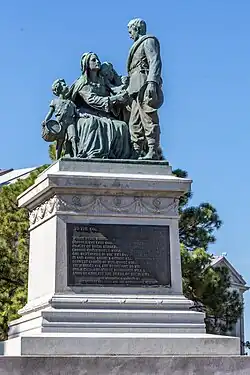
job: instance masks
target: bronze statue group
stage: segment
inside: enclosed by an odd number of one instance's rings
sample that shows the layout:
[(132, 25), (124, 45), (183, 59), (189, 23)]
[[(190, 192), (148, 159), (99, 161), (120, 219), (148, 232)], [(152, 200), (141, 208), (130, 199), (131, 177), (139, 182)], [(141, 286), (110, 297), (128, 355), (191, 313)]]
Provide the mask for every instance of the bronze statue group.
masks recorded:
[(57, 160), (61, 157), (64, 148), (64, 156), (82, 158), (133, 159), (156, 160), (163, 159), (160, 144), (160, 131), (158, 110), (163, 103), (163, 95), (162, 90), (160, 45), (157, 38), (146, 33), (146, 23), (141, 19), (132, 19), (128, 25), (128, 31), (131, 38), (134, 42), (129, 52), (127, 66), (128, 76), (119, 76), (114, 69), (112, 64), (107, 62), (101, 63), (97, 55), (92, 52), (84, 53), (81, 58), (81, 76), (74, 82), (72, 86), (68, 87), (64, 79), (57, 79), (52, 86), (52, 91), (56, 97), (51, 101), (49, 111), (42, 124), (42, 138), (47, 141), (56, 141), (57, 149)]

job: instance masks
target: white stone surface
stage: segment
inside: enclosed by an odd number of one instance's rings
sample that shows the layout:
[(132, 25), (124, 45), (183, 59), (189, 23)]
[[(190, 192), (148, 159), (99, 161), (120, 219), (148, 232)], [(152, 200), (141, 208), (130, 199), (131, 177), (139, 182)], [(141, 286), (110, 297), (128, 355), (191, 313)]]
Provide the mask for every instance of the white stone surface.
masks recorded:
[(15, 321), (11, 322), (9, 332), (9, 338), (38, 332), (59, 332), (63, 333), (94, 332), (137, 332), (144, 333), (153, 332), (176, 333), (186, 332), (193, 333), (205, 333), (204, 324), (199, 313), (190, 311), (146, 310), (148, 311), (132, 310), (122, 310), (98, 309), (92, 310), (84, 309), (80, 310), (72, 309), (47, 309), (37, 312), (37, 315), (26, 315)]
[[(80, 293), (92, 291), (98, 292), (99, 288), (94, 287), (72, 288), (67, 287), (67, 256), (66, 223), (72, 223), (128, 224), (149, 225), (168, 225), (170, 229), (171, 277), (171, 288), (158, 288), (157, 293), (174, 295), (182, 293), (181, 267), (178, 234), (178, 197), (190, 188), (190, 180), (177, 178), (171, 174), (171, 168), (165, 164), (155, 165), (147, 164), (140, 166), (134, 163), (128, 166), (124, 163), (93, 163), (59, 160), (39, 176), (35, 184), (20, 196), (18, 203), (31, 209), (30, 220), (31, 243), (30, 248), (29, 295), (27, 306), (21, 310), (22, 314), (40, 306), (45, 303), (55, 294), (61, 293), (65, 294)], [(117, 288), (106, 287), (102, 289), (103, 293), (117, 293)], [(142, 288), (129, 288), (129, 293), (140, 293)], [(146, 294), (155, 294), (155, 288), (147, 288)], [(122, 173), (112, 173), (112, 169), (122, 167)], [(128, 289), (118, 288), (119, 292), (128, 293)], [(44, 278), (44, 269), (46, 269), (46, 278)], [(155, 171), (155, 175), (147, 173)], [(158, 192), (162, 187), (164, 191)]]
[(29, 264), (29, 272), (28, 295), (28, 302), (49, 294), (53, 295), (55, 293), (56, 251), (56, 217), (54, 216), (40, 226), (36, 227), (35, 229), (30, 231), (30, 241)]
[(191, 188), (191, 180), (179, 178), (171, 174), (171, 169), (169, 166), (153, 163), (153, 165), (146, 163), (127, 165), (124, 163), (102, 163), (104, 162), (95, 163), (91, 162), (67, 161), (60, 160), (51, 166), (38, 177), (34, 185), (19, 196), (19, 202), (20, 206), (25, 206), (32, 209), (53, 196), (51, 190), (63, 189), (69, 191), (82, 193), (91, 192), (96, 195), (100, 192), (104, 197), (107, 193), (111, 195), (119, 193), (124, 196), (128, 195), (132, 196), (136, 193), (137, 196), (144, 196), (148, 191), (148, 196), (155, 197), (159, 197), (159, 194), (166, 197), (178, 197)]
[(117, 294), (117, 290), (116, 293), (108, 294), (89, 293), (68, 295), (69, 294), (60, 294), (53, 296), (49, 304), (36, 309), (26, 307), (22, 311), (23, 316), (21, 318), (11, 322), (9, 326), (9, 338), (40, 332), (62, 332), (66, 333), (89, 332), (138, 332), (146, 334), (150, 332), (179, 333), (183, 332), (196, 333), (205, 333), (204, 320), (204, 314), (190, 310), (192, 303), (182, 296), (146, 295), (135, 295)]
[[(64, 334), (59, 333), (53, 334), (43, 334), (14, 338), (5, 343), (5, 355), (13, 356), (14, 355), (51, 355), (55, 356), (70, 355), (91, 355), (95, 356), (104, 355), (115, 355), (119, 356), (128, 355), (137, 356), (158, 355), (162, 356), (173, 355), (183, 355), (192, 356), (209, 355), (214, 356), (227, 355), (235, 355), (239, 350), (239, 339), (223, 336), (219, 336), (200, 334), (175, 334), (153, 333), (144, 334), (136, 333), (109, 333), (96, 333)], [(20, 353), (16, 352), (19, 345)], [(14, 349), (12, 351), (12, 344)]]

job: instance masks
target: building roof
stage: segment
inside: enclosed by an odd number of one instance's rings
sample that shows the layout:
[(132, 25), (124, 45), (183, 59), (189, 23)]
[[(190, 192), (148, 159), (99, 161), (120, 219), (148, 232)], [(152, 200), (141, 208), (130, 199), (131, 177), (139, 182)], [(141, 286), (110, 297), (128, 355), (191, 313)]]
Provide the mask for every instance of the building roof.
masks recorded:
[(0, 176), (1, 176), (13, 170), (12, 168), (10, 169), (0, 169)]
[(248, 290), (249, 288), (246, 284), (246, 282), (242, 276), (243, 275), (240, 275), (232, 265), (225, 256), (221, 255), (222, 256), (213, 256), (213, 260), (212, 261), (211, 266), (215, 267), (222, 266), (227, 267), (231, 273), (232, 277), (232, 284), (242, 286), (243, 289)]
[[(0, 187), (2, 186), (11, 184), (15, 182), (19, 179), (24, 179), (28, 177), (30, 173), (36, 169), (38, 168), (36, 167), (29, 167), (31, 168), (15, 169), (17, 170), (12, 169), (6, 170), (0, 170)], [(5, 171), (5, 173), (1, 173), (1, 171)]]

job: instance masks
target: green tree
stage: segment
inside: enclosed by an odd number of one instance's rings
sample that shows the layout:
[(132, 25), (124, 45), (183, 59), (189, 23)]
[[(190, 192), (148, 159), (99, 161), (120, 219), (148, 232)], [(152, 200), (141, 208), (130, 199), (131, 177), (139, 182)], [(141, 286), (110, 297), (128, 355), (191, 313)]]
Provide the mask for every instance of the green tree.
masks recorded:
[[(181, 245), (182, 272), (183, 278), (183, 291), (185, 296), (193, 301), (196, 310), (205, 312), (206, 316), (205, 320), (208, 333), (225, 334), (230, 331), (241, 315), (243, 310), (243, 304), (237, 291), (231, 291), (229, 288), (231, 284), (228, 269), (224, 267), (213, 268), (211, 265), (213, 257), (207, 251), (208, 247), (216, 241), (215, 232), (221, 227), (222, 223), (216, 210), (210, 203), (202, 203), (196, 207), (188, 205), (189, 201), (192, 196), (192, 191), (180, 198), (179, 211), (180, 215), (179, 228), (179, 233)], [(176, 176), (184, 178), (188, 177), (187, 172), (180, 169), (173, 171)]]
[[(184, 244), (187, 249), (192, 250), (196, 248), (202, 248), (207, 249), (209, 245), (215, 242), (216, 240), (214, 233), (221, 227), (222, 223), (216, 210), (211, 204), (207, 203), (202, 203), (198, 206), (188, 206), (189, 201), (192, 196), (191, 191), (180, 198), (179, 211), (180, 215), (179, 228), (180, 240), (182, 244)], [(180, 169), (172, 171), (178, 177), (187, 178), (187, 172)]]
[(28, 225), (29, 227), (28, 212), (26, 209), (17, 207), (17, 197), (24, 191), (33, 184), (38, 174), (42, 172), (46, 166), (44, 166), (31, 173), (29, 177), (25, 179), (19, 179), (16, 183), (2, 187), (0, 194), (0, 284), (0, 340), (4, 340), (7, 336), (8, 322), (18, 317), (17, 311), (26, 303), (27, 295), (28, 254), (29, 240)]
[(212, 255), (208, 254), (203, 248), (197, 248), (192, 251), (188, 250), (182, 243), (181, 245), (182, 272), (183, 280), (183, 291), (185, 296), (194, 302), (194, 309), (204, 312), (207, 315), (205, 320), (207, 332), (217, 334), (225, 334), (231, 330), (241, 315), (243, 310), (243, 305), (240, 297), (237, 291), (230, 291), (230, 277), (228, 269), (224, 267), (213, 268), (211, 265), (212, 259)]
[(202, 203), (196, 207), (193, 206), (182, 209), (180, 219), (179, 225), (180, 241), (185, 245), (187, 249), (192, 250), (198, 248), (202, 248), (207, 249), (209, 245), (215, 242), (216, 238), (214, 234), (215, 230), (219, 229), (222, 223), (216, 210), (211, 204), (207, 203)]

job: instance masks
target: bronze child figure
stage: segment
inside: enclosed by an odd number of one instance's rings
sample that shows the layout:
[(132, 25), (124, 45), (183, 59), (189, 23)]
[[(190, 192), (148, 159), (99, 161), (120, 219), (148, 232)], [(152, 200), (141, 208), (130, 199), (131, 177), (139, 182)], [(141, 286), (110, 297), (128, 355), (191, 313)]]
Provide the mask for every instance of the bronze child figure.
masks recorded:
[(71, 144), (71, 153), (75, 158), (77, 155), (77, 145), (76, 124), (77, 110), (75, 105), (72, 101), (68, 99), (69, 93), (69, 89), (64, 79), (58, 79), (52, 83), (52, 91), (58, 98), (53, 99), (50, 104), (50, 109), (43, 123), (44, 126), (47, 121), (51, 119), (54, 113), (54, 115), (58, 123), (61, 125), (64, 136), (57, 140), (57, 158), (58, 160), (61, 156), (63, 144), (65, 141)]
[(101, 65), (101, 69), (100, 71), (102, 76), (104, 77), (105, 83), (110, 89), (113, 94), (121, 93), (123, 91), (127, 89), (128, 85), (128, 77), (123, 76), (119, 76), (113, 67), (112, 63), (107, 62), (103, 62)]

